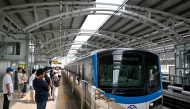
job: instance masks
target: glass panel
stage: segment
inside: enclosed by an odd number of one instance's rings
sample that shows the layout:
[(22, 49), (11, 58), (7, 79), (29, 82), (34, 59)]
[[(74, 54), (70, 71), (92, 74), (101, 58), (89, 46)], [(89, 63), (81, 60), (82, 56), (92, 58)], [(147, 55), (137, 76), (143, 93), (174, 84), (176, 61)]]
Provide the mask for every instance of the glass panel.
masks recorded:
[(190, 50), (190, 46), (189, 46), (185, 48), (185, 51), (189, 51)]
[(160, 87), (160, 73), (158, 69), (159, 68), (158, 63), (158, 57), (154, 56), (155, 57), (151, 56), (148, 56), (147, 54), (146, 61), (147, 68), (148, 78), (148, 86), (149, 88), (153, 88), (153, 90), (148, 90), (150, 91), (154, 91), (158, 88)]
[(184, 49), (184, 45), (182, 44), (180, 45), (176, 45), (176, 50), (179, 51)]
[(190, 43), (186, 43), (185, 45), (186, 47), (190, 47)]
[(175, 60), (176, 64), (176, 68), (184, 68), (184, 63), (183, 54), (176, 54), (176, 62)]
[(186, 68), (190, 68), (190, 50), (188, 51), (186, 51), (185, 56), (185, 66)]
[(4, 54), (11, 55), (20, 55), (20, 42), (4, 42), (4, 46), (3, 47), (2, 42), (0, 42), (0, 52), (3, 52)]
[(185, 72), (184, 76), (186, 79), (184, 83), (186, 85), (190, 85), (190, 69), (186, 69)]

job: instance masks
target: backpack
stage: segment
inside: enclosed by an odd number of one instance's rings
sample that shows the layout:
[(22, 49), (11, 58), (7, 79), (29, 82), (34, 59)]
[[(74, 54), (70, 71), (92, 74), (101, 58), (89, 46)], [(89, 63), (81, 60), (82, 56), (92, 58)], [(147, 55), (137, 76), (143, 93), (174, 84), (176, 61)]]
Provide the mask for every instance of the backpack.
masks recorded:
[(57, 87), (59, 86), (59, 80), (58, 76), (54, 75), (54, 79), (53, 77), (54, 82), (54, 86)]

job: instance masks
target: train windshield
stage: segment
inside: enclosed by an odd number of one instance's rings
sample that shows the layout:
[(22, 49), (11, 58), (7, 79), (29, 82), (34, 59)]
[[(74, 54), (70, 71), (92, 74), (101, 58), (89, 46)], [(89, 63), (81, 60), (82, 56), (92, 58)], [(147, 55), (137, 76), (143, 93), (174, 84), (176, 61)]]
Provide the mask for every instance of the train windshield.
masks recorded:
[(105, 58), (103, 60), (99, 60), (101, 64), (100, 65), (100, 74), (101, 72), (100, 79), (100, 85), (103, 86), (111, 86), (128, 87), (142, 87), (142, 55), (140, 54), (135, 54), (129, 53), (131, 54), (123, 54), (122, 56), (118, 55), (106, 56), (113, 59), (112, 63), (111, 63), (107, 61), (103, 61)]
[[(144, 59), (146, 56), (142, 53), (124, 53), (120, 54), (109, 54), (99, 57), (99, 87), (105, 91), (109, 93), (109, 92), (114, 93), (114, 89), (116, 93), (119, 92), (119, 95), (125, 94), (123, 95), (130, 94), (128, 95), (137, 94), (144, 94), (146, 93), (145, 86), (146, 88), (145, 83), (149, 84), (145, 81), (145, 77), (146, 75), (146, 79), (150, 78), (149, 72), (151, 73), (155, 65), (157, 65), (158, 61), (157, 62), (156, 58), (150, 62), (146, 63), (148, 68), (148, 69), (144, 66), (147, 66), (143, 64), (145, 60)], [(148, 56), (147, 60), (149, 58)]]

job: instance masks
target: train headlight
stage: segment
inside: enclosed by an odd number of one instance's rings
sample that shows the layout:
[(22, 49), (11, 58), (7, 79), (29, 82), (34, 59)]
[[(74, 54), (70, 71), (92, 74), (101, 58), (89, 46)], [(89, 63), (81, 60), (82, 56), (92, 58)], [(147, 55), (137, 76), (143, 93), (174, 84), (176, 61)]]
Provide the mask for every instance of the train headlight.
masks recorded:
[(149, 109), (151, 109), (158, 106), (162, 104), (162, 98), (160, 98), (154, 101), (150, 102), (149, 107)]
[(154, 103), (152, 102), (148, 105), (151, 107), (155, 106), (154, 105)]

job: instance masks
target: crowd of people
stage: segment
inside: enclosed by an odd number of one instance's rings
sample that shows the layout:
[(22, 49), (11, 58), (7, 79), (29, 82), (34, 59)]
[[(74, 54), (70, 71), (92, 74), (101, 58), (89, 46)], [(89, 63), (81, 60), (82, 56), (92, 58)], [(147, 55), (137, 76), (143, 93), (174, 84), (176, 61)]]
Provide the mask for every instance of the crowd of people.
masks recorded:
[[(37, 70), (33, 69), (31, 74), (28, 79), (26, 70), (20, 67), (16, 69), (18, 73), (17, 75), (18, 81), (18, 98), (22, 98), (24, 97), (26, 92), (27, 92), (27, 83), (28, 83), (30, 91), (30, 102), (36, 102), (37, 106), (37, 109), (44, 109), (46, 108), (46, 104), (48, 100), (56, 100), (58, 95), (58, 88), (60, 84), (61, 74), (61, 68), (59, 67), (52, 68), (50, 67), (46, 67), (43, 69), (39, 69)], [(13, 73), (14, 69), (10, 67), (9, 66), (6, 70), (6, 73), (3, 79), (3, 92), (4, 96), (3, 109), (9, 109), (10, 98), (12, 95), (14, 91), (14, 89), (12, 81), (11, 76)]]

